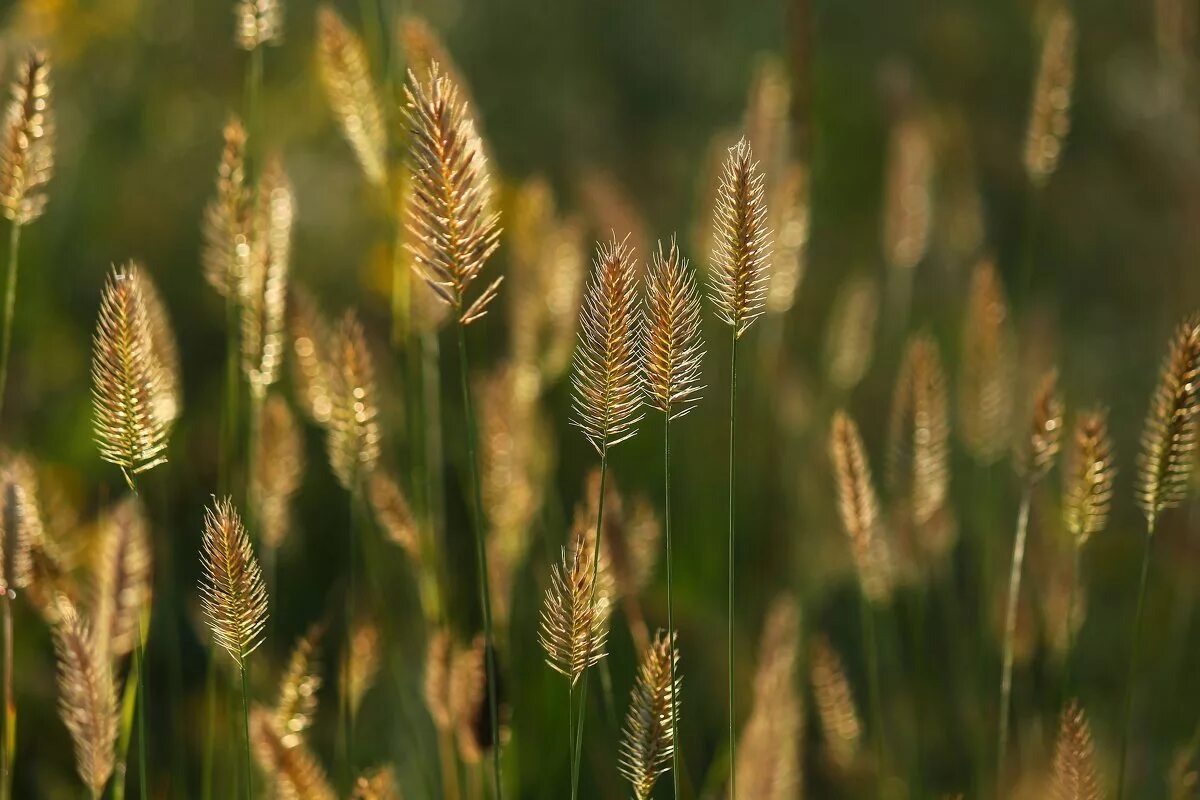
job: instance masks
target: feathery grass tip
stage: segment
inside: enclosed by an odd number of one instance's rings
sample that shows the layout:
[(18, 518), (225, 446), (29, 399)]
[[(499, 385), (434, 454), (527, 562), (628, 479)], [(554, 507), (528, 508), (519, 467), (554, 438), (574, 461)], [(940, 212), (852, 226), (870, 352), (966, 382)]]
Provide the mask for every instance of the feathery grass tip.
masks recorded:
[(55, 628), (55, 648), (58, 666), (59, 707), (60, 713), (73, 741), (77, 771), (94, 796), (99, 798), (112, 773), (119, 714), (110, 661), (98, 647), (91, 627), (67, 600), (59, 600), (61, 620)]
[(214, 499), (213, 505), (206, 508), (201, 552), (202, 574), (200, 585), (202, 608), (213, 633), (215, 642), (227, 652), (239, 667), (262, 642), (268, 613), (268, 599), (265, 584), (247, 532), (230, 498)]
[(834, 415), (829, 444), (829, 449), (834, 470), (840, 515), (844, 529), (850, 541), (859, 579), (865, 594), (875, 603), (884, 599), (891, 593), (889, 559), (881, 533), (879, 505), (864, 447), (857, 425), (843, 410)]
[[(637, 800), (648, 800), (657, 779), (670, 770), (675, 743), (673, 739), (673, 720), (678, 704), (675, 700), (679, 692), (682, 679), (677, 668), (679, 657), (674, 635), (659, 630), (643, 657), (633, 689), (620, 743), (620, 772), (631, 783)], [(672, 682), (673, 664), (675, 678)]]
[(44, 52), (34, 50), (21, 62), (4, 119), (2, 139), (0, 143), (0, 207), (5, 217), (17, 225), (26, 225), (42, 215), (47, 201), (45, 187), (52, 177), (54, 166), (54, 121), (50, 105), (51, 94), (49, 58)]
[(661, 241), (646, 276), (646, 314), (645, 337), (642, 349), (644, 360), (643, 383), (648, 404), (674, 418), (685, 415), (698, 399), (701, 363), (704, 353), (700, 330), (700, 299), (693, 275), (673, 236), (665, 253)]
[(369, 60), (362, 40), (330, 5), (323, 4), (317, 10), (317, 57), (319, 74), (332, 110), (368, 181), (378, 187), (387, 184), (387, 133), (377, 91), (371, 76)]
[(744, 138), (728, 151), (714, 212), (713, 228), (714, 232), (712, 290), (719, 317), (733, 328), (739, 338), (763, 311), (768, 287), (768, 267), (771, 251), (770, 233), (767, 228), (767, 209), (764, 197), (764, 178), (753, 158), (750, 144)]
[(562, 548), (562, 562), (552, 567), (551, 584), (546, 590), (538, 636), (539, 641), (546, 652), (546, 664), (575, 683), (586, 669), (605, 658), (610, 610), (610, 600), (605, 581), (596, 579), (597, 570), (593, 570), (593, 547), (583, 538), (578, 538), (571, 549)]
[(1115, 470), (1105, 411), (1094, 410), (1085, 413), (1076, 421), (1064, 479), (1063, 518), (1065, 528), (1081, 548), (1090, 537), (1105, 527), (1109, 514)]
[(344, 317), (335, 338), (332, 364), (337, 368), (332, 377), (331, 414), (327, 440), (330, 464), (339, 482), (349, 491), (373, 472), (380, 456), (381, 436), (378, 415), (377, 393), (373, 364), (362, 327), (353, 311), (348, 311)]

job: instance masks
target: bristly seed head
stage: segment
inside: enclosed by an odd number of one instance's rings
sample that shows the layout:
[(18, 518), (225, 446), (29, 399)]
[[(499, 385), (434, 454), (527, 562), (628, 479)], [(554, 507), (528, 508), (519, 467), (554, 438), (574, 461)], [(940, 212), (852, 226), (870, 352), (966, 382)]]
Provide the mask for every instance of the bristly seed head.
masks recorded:
[(589, 548), (585, 540), (579, 539), (570, 550), (562, 548), (562, 562), (551, 569), (551, 584), (546, 590), (538, 638), (547, 654), (546, 662), (553, 669), (575, 683), (585, 670), (605, 658), (610, 610), (610, 598), (603, 582), (597, 580), (593, 563), (594, 547)]
[(639, 378), (644, 311), (637, 292), (636, 259), (626, 240), (617, 241), (615, 236), (610, 242), (598, 245), (593, 271), (585, 290), (584, 301), (580, 311), (579, 343), (574, 354), (572, 420), (598, 452), (632, 437), (642, 416), (639, 412), (642, 396)]
[(235, 34), (235, 42), (240, 49), (250, 51), (264, 45), (278, 46), (282, 44), (284, 15), (283, 0), (238, 0), (235, 10), (236, 29)]
[(1018, 472), (1027, 483), (1031, 485), (1038, 482), (1049, 472), (1060, 449), (1062, 436), (1064, 406), (1057, 388), (1058, 375), (1057, 370), (1052, 370), (1043, 377), (1033, 403), (1033, 409), (1029, 419), (1030, 425), (1027, 438), (1019, 442), (1016, 463)]
[(491, 184), (482, 142), (457, 87), (433, 65), (427, 82), (421, 83), (411, 71), (405, 93), (410, 142), (409, 151), (413, 185), (407, 208), (407, 228), (415, 240), (404, 245), (414, 258), (414, 269), (441, 300), (454, 309), (460, 323), (465, 325), (482, 318), (497, 295), (503, 276), (490, 283), (472, 302), (466, 293), (499, 245), (499, 214), (493, 210)]
[(648, 800), (658, 779), (670, 770), (674, 748), (674, 718), (678, 705), (677, 701), (682, 679), (677, 668), (679, 657), (674, 635), (660, 630), (644, 654), (631, 695), (630, 704), (625, 721), (620, 749), (620, 772), (632, 785), (637, 800)]
[(963, 326), (959, 383), (959, 413), (961, 434), (969, 454), (981, 464), (990, 465), (999, 460), (1007, 450), (1012, 434), (1013, 380), (1016, 345), (1002, 284), (992, 261), (983, 260), (976, 268), (972, 277), (969, 300)]
[(25, 225), (37, 219), (43, 212), (48, 199), (44, 191), (54, 172), (54, 119), (50, 106), (51, 94), (49, 58), (45, 53), (34, 50), (21, 62), (17, 78), (12, 87), (12, 97), (4, 117), (2, 139), (0, 143), (0, 206), (5, 217), (17, 225)]
[(834, 415), (829, 446), (839, 500), (839, 510), (845, 531), (850, 541), (860, 583), (865, 594), (873, 603), (885, 600), (891, 593), (890, 557), (880, 529), (879, 505), (861, 437), (856, 424), (845, 412), (840, 410)]
[(1092, 535), (1104, 529), (1109, 514), (1115, 470), (1105, 411), (1086, 412), (1076, 421), (1071, 450), (1068, 456), (1064, 484), (1063, 515), (1065, 527), (1074, 539), (1077, 546), (1082, 547)]
[(1085, 714), (1077, 701), (1072, 701), (1062, 715), (1054, 761), (1052, 785), (1054, 800), (1098, 800), (1101, 796), (1091, 729)]
[(55, 647), (58, 665), (59, 711), (73, 741), (77, 771), (84, 782), (98, 798), (113, 772), (119, 714), (110, 660), (99, 649), (91, 627), (78, 613), (69, 601), (61, 597), (58, 602), (61, 619), (55, 629)]
[(1076, 32), (1074, 19), (1065, 4), (1060, 4), (1051, 18), (1045, 34), (1026, 135), (1025, 152), (1025, 167), (1030, 180), (1036, 185), (1043, 185), (1057, 168), (1065, 140), (1069, 132), (1071, 122), (1070, 111), (1075, 74)]
[(701, 389), (700, 372), (704, 351), (700, 328), (700, 300), (693, 274), (689, 269), (687, 259), (680, 255), (673, 235), (665, 255), (660, 241), (646, 277), (646, 333), (643, 348), (644, 367), (643, 382), (648, 404), (673, 418), (683, 416), (694, 407)]
[(260, 181), (253, 233), (252, 256), (247, 264), (240, 291), (241, 299), (242, 366), (251, 390), (257, 397), (262, 398), (278, 378), (284, 355), (284, 332), (294, 204), (292, 187), (280, 160), (274, 157), (268, 162)]
[(268, 611), (268, 599), (265, 584), (247, 532), (229, 498), (214, 499), (213, 505), (205, 510), (201, 557), (203, 574), (200, 582), (201, 602), (216, 643), (226, 650), (239, 667), (262, 642)]
[(215, 196), (205, 208), (203, 223), (203, 243), (202, 262), (205, 278), (221, 296), (226, 297), (232, 290), (236, 301), (252, 257), (254, 244), (252, 190), (248, 185), (245, 165), (247, 136), (243, 124), (234, 116), (226, 125), (223, 131), (224, 145), (218, 167)]
[(714, 211), (714, 236), (712, 290), (719, 317), (733, 328), (737, 337), (741, 336), (762, 312), (768, 288), (768, 266), (771, 249), (770, 233), (767, 228), (767, 210), (764, 198), (764, 178), (755, 161), (748, 141), (744, 138), (729, 150)]
[(1161, 511), (1177, 505), (1185, 498), (1193, 465), (1200, 423), (1200, 312), (1189, 317), (1178, 329), (1162, 369), (1160, 381), (1153, 397), (1142, 437), (1142, 447), (1138, 462), (1136, 500), (1152, 529)]
[(910, 341), (902, 362), (893, 397), (889, 434), (890, 442), (887, 465), (887, 480), (892, 497), (906, 504), (912, 522), (922, 526), (944, 507), (948, 493), (949, 475), (949, 422), (946, 382), (937, 343), (929, 333), (920, 333)]
[(330, 106), (368, 181), (383, 188), (388, 182), (387, 159), (387, 131), (376, 88), (372, 79), (368, 57), (362, 40), (330, 5), (322, 4), (317, 11), (317, 47), (318, 69)]
[(333, 364), (337, 367), (332, 384), (332, 408), (327, 440), (331, 467), (342, 486), (349, 491), (373, 472), (380, 456), (381, 438), (378, 416), (377, 392), (373, 364), (362, 327), (353, 311), (347, 311), (335, 339)]
[(258, 441), (254, 445), (257, 449), (255, 474), (251, 478), (251, 497), (257, 509), (261, 540), (264, 547), (275, 549), (281, 545), (291, 529), (291, 502), (303, 479), (305, 464), (305, 451), (300, 428), (287, 402), (281, 395), (273, 393), (268, 396), (263, 409)]

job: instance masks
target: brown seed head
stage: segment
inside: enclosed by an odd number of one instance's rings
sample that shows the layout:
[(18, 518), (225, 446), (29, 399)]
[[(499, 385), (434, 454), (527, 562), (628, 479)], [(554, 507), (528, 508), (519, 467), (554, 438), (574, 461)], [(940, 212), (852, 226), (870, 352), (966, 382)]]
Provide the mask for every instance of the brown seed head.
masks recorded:
[(424, 694), (426, 705), (435, 726), (439, 731), (446, 732), (452, 730), (454, 724), (452, 707), (451, 686), (451, 676), (454, 651), (454, 641), (449, 631), (443, 628), (436, 631), (429, 640), (426, 653), (424, 684)]
[(840, 288), (829, 313), (825, 344), (826, 372), (831, 383), (842, 391), (847, 391), (857, 385), (867, 373), (873, 358), (879, 305), (879, 287), (877, 281), (864, 276), (851, 276)]
[(138, 278), (139, 268), (133, 263), (112, 269), (104, 288), (93, 345), (92, 369), (94, 426), (95, 437), (103, 459), (120, 467), (132, 488), (135, 475), (166, 462), (168, 421), (161, 416), (163, 387), (169, 383), (168, 371), (156, 356), (148, 310), (142, 294), (143, 282)]
[(1075, 72), (1076, 30), (1074, 20), (1066, 4), (1061, 4), (1051, 18), (1044, 37), (1040, 63), (1035, 85), (1025, 144), (1025, 168), (1030, 180), (1036, 185), (1044, 184), (1057, 167), (1065, 139), (1069, 132), (1071, 120), (1070, 113)]
[(328, 322), (321, 312), (314, 297), (304, 288), (293, 286), (288, 311), (290, 333), (292, 342), (292, 362), (290, 370), (302, 411), (316, 424), (323, 427), (328, 426), (332, 417), (334, 371), (330, 359), (332, 336)]
[(862, 727), (851, 687), (841, 658), (824, 635), (813, 640), (810, 658), (810, 678), (822, 735), (829, 753), (835, 763), (844, 768), (849, 766), (859, 753)]
[(969, 453), (981, 464), (993, 464), (1004, 454), (1010, 440), (1013, 402), (1013, 377), (1015, 370), (1015, 342), (1003, 289), (993, 264), (985, 259), (976, 268), (971, 282), (970, 297), (962, 335), (962, 351), (959, 380), (960, 425), (961, 435)]
[(350, 800), (400, 800), (399, 786), (394, 768), (389, 766), (374, 769), (362, 775), (357, 779)]
[(45, 187), (52, 177), (54, 166), (54, 119), (50, 106), (51, 95), (49, 59), (43, 51), (31, 51), (21, 63), (12, 90), (12, 96), (4, 118), (2, 140), (0, 144), (0, 205), (5, 217), (17, 225), (26, 225), (42, 215), (47, 201)]
[(767, 210), (764, 198), (764, 181), (747, 140), (743, 138), (729, 151), (714, 212), (714, 235), (712, 289), (719, 317), (733, 328), (739, 338), (762, 312), (766, 297), (768, 277), (767, 267), (771, 251), (770, 233), (767, 228)]
[(1136, 488), (1136, 500), (1152, 528), (1160, 512), (1179, 504), (1185, 496), (1194, 462), (1200, 423), (1200, 316), (1196, 313), (1184, 321), (1178, 329), (1163, 366), (1159, 383), (1151, 402), (1142, 437)]
[[(673, 723), (682, 679), (677, 668), (679, 657), (674, 635), (659, 630), (642, 658), (625, 720), (620, 747), (620, 772), (632, 785), (635, 797), (644, 800), (650, 797), (657, 779), (670, 770), (674, 748)], [(676, 666), (672, 681), (672, 666)]]
[(483, 147), (465, 101), (460, 99), (458, 87), (446, 77), (438, 74), (437, 65), (432, 66), (427, 83), (421, 84), (410, 70), (406, 91), (406, 116), (411, 140), (409, 150), (413, 184), (407, 211), (407, 227), (414, 240), (405, 245), (413, 257), (415, 270), (442, 301), (453, 308), (461, 324), (469, 324), (485, 315), (489, 304), (496, 298), (503, 275), (491, 283), (473, 301), (467, 299), (467, 291), (499, 244), (499, 214), (493, 211), (490, 179)]
[(913, 524), (927, 524), (946, 502), (949, 480), (949, 426), (946, 382), (936, 341), (926, 332), (911, 339), (902, 362), (893, 397), (890, 422), (890, 443), (887, 467), (888, 484), (892, 497), (907, 505)]
[(1115, 470), (1105, 411), (1096, 410), (1083, 414), (1076, 422), (1064, 480), (1063, 515), (1065, 527), (1075, 540), (1076, 545), (1082, 547), (1092, 535), (1104, 529), (1109, 514)]
[(1073, 700), (1062, 715), (1054, 760), (1053, 777), (1053, 795), (1056, 800), (1099, 800), (1101, 795), (1096, 767), (1094, 748), (1090, 726), (1082, 708)]
[(369, 620), (360, 620), (355, 625), (351, 634), (349, 660), (350, 668), (347, 681), (351, 707), (357, 711), (366, 692), (374, 685), (381, 666), (381, 632), (377, 625)]
[(214, 640), (240, 666), (262, 642), (268, 613), (268, 599), (265, 584), (247, 532), (229, 498), (214, 499), (212, 507), (206, 508), (201, 555), (203, 573), (200, 583), (201, 600), (205, 616), (213, 632)]
[(632, 251), (624, 241), (617, 241), (615, 236), (609, 243), (598, 245), (593, 272), (585, 290), (584, 302), (580, 312), (579, 344), (575, 351), (573, 377), (572, 420), (598, 452), (632, 437), (640, 420), (641, 388), (639, 384), (640, 348), (644, 315), (637, 291), (636, 262)]
[(121, 502), (107, 514), (103, 524), (103, 533), (93, 605), (94, 634), (97, 638), (97, 651), (113, 660), (131, 652), (138, 641), (142, 615), (150, 605), (152, 586), (152, 553), (144, 511), (136, 498), (132, 497)]
[(55, 648), (58, 666), (59, 710), (73, 741), (77, 771), (86, 785), (99, 796), (112, 773), (119, 715), (110, 662), (105, 653), (99, 650), (91, 627), (65, 598), (59, 602), (61, 620), (55, 628)]
[(932, 216), (932, 189), (934, 162), (933, 148), (926, 122), (919, 116), (907, 113), (891, 129), (885, 182), (882, 238), (885, 260), (890, 267), (900, 269), (913, 269), (924, 257), (928, 247)]
[(238, 0), (235, 9), (235, 42), (240, 49), (250, 51), (264, 45), (282, 45), (284, 17), (284, 9), (282, 0)]
[(299, 426), (286, 400), (278, 394), (270, 394), (264, 404), (255, 462), (256, 469), (252, 479), (252, 495), (257, 508), (262, 543), (266, 548), (276, 549), (283, 543), (291, 528), (291, 500), (303, 481), (305, 465), (305, 450)]
[(319, 72), (330, 106), (368, 181), (377, 186), (385, 186), (388, 180), (387, 161), (387, 131), (364, 44), (358, 34), (350, 28), (332, 6), (323, 4), (317, 10), (317, 55)]
[(180, 355), (168, 312), (159, 292), (145, 269), (138, 269), (135, 276), (149, 322), (151, 349), (155, 360), (161, 367), (161, 378), (154, 401), (155, 415), (163, 420), (169, 430), (182, 413), (182, 376)]
[(286, 672), (280, 684), (278, 700), (274, 712), (274, 729), (279, 733), (283, 746), (290, 748), (303, 743), (305, 733), (312, 725), (317, 709), (318, 695), (322, 682), (316, 651), (323, 632), (322, 627), (315, 625), (297, 642), (292, 651)]
[[(451, 705), (456, 727), (456, 736), (460, 756), (466, 764), (476, 764), (490, 751), (494, 743), (490, 723), (489, 681), (487, 680), (485, 639), (482, 634), (475, 637), (470, 646), (456, 651), (451, 672)], [(498, 688), (497, 708), (500, 719), (500, 736), (502, 743), (507, 735), (507, 709), (504, 698), (504, 687), (498, 671), (496, 678)]]
[(643, 380), (647, 403), (673, 418), (685, 415), (699, 399), (701, 362), (704, 354), (700, 330), (700, 297), (686, 259), (680, 254), (673, 235), (665, 255), (660, 241), (646, 277), (646, 315), (645, 338), (642, 348), (644, 361)]
[(226, 125), (223, 132), (224, 144), (217, 172), (216, 193), (204, 211), (202, 265), (206, 280), (223, 298), (233, 289), (236, 296), (249, 269), (254, 249), (254, 222), (253, 193), (247, 183), (245, 164), (247, 132), (235, 116)]
[(578, 540), (570, 550), (562, 548), (562, 562), (551, 569), (551, 584), (545, 593), (538, 638), (546, 652), (548, 665), (575, 683), (585, 670), (605, 658), (610, 612), (610, 597), (597, 580), (598, 571), (594, 567), (594, 549), (588, 549), (586, 541)]
[(1052, 466), (1061, 446), (1063, 423), (1063, 402), (1057, 388), (1057, 370), (1050, 370), (1042, 379), (1034, 400), (1027, 437), (1020, 444), (1016, 459), (1018, 472), (1029, 484), (1034, 484), (1046, 475)]
[(407, 499), (397, 480), (391, 475), (383, 471), (376, 471), (371, 476), (368, 483), (368, 499), (375, 513), (376, 519), (384, 535), (392, 542), (402, 548), (415, 564), (420, 564), (422, 560), (421, 545), (417, 526)]
[(253, 254), (246, 266), (241, 288), (241, 322), (242, 366), (252, 393), (261, 398), (278, 378), (284, 355), (284, 331), (294, 203), (291, 185), (280, 161), (276, 158), (269, 160), (261, 178), (255, 215)]
[(334, 340), (332, 364), (336, 366), (331, 388), (331, 415), (327, 441), (331, 467), (342, 486), (349, 491), (372, 473), (380, 457), (381, 436), (378, 418), (377, 392), (373, 364), (362, 327), (353, 311), (348, 311), (344, 317)]
[(865, 593), (874, 602), (882, 601), (891, 594), (891, 581), (889, 559), (880, 530), (879, 505), (862, 441), (856, 423), (842, 410), (834, 415), (829, 446), (839, 500), (839, 509), (844, 529), (850, 541), (860, 582)]
[(302, 739), (289, 745), (279, 728), (272, 711), (257, 705), (250, 713), (250, 737), (257, 762), (262, 769), (271, 779), (277, 796), (291, 800), (335, 800), (338, 796), (330, 784), (317, 759)]

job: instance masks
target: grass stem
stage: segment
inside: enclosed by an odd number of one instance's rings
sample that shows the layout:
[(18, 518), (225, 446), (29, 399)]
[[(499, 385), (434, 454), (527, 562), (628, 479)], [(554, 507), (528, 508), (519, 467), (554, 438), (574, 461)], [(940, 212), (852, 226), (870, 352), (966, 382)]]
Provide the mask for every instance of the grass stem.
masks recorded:
[(2, 780), (0, 780), (0, 796), (5, 800), (12, 798), (12, 775), (15, 759), (17, 715), (13, 687), (13, 642), (12, 597), (11, 590), (6, 589), (0, 599), (3, 615), (4, 661), (3, 672), (4, 694), (4, 741), (2, 763)]
[[(574, 761), (572, 775), (572, 800), (577, 800), (578, 796), (579, 777), (581, 769), (583, 731), (586, 717), (590, 669), (585, 669), (583, 673), (575, 737)], [(593, 558), (592, 597), (590, 602), (594, 605), (599, 564), (600, 548), (605, 500), (605, 488), (607, 472), (607, 441), (601, 447), (601, 458), (597, 517)]]
[[(671, 413), (669, 407), (664, 416), (664, 520), (666, 555), (666, 584), (668, 637), (676, 637), (673, 612), (672, 583), (672, 532), (670, 463), (671, 459), (670, 434)], [(676, 689), (676, 664), (673, 653), (670, 662), (670, 679), (672, 704), (671, 715), (672, 769), (674, 796), (677, 800), (680, 796), (680, 783), (679, 770), (680, 748), (677, 725), (678, 711), (678, 699)], [(672, 648), (678, 644), (671, 638)]]
[(239, 667), (241, 682), (241, 692), (244, 742), (243, 761), (245, 788), (247, 800), (253, 800), (253, 780), (251, 758), (251, 746), (249, 726), (249, 702), (248, 679), (248, 665), (244, 657)]
[(1123, 800), (1127, 767), (1128, 744), (1132, 720), (1132, 709), (1134, 688), (1143, 623), (1145, 600), (1153, 547), (1155, 520), (1151, 520), (1148, 526), (1146, 541), (1143, 553), (1131, 646), (1125, 687), (1118, 767), (1117, 800)]
[(1022, 493), (1015, 534), (1006, 605), (1000, 695), (999, 723), (995, 780), (996, 796), (1001, 798), (1010, 721), (1012, 683), (1018, 608), (1026, 546), (1032, 487), (1027, 481)]
[(485, 638), (485, 654), (489, 719), (491, 734), (494, 793), (495, 800), (502, 800), (503, 794), (501, 763), (497, 688), (496, 651), (490, 597), (488, 560), (485, 540), (481, 484), (477, 457), (476, 424), (470, 388), (465, 326), (461, 323), (456, 326), (458, 335), (460, 380), (465, 419), (467, 450), (473, 507), (471, 516), (475, 531), (476, 561)]
[[(0, 345), (0, 413), (3, 409), (11, 348), (13, 319), (15, 312), (19, 264), (19, 243), (22, 225), (13, 221), (10, 226), (9, 249), (6, 280), (2, 345)], [(6, 776), (4, 783), (4, 800), (8, 800), (11, 793), (11, 784)]]
[(735, 549), (736, 540), (735, 509), (736, 484), (735, 479), (736, 385), (738, 331), (734, 326), (731, 341), (730, 376), (729, 432), (728, 484), (728, 509), (727, 618), (728, 717), (730, 796), (731, 800), (736, 800), (736, 744), (735, 711)]

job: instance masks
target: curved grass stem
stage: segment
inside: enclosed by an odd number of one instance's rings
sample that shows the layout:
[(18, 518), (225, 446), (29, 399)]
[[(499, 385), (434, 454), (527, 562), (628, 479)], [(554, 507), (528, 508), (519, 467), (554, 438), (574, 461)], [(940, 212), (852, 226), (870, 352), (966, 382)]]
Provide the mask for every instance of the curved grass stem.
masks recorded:
[(1032, 486), (1026, 484), (1021, 498), (1015, 535), (1006, 606), (1000, 698), (999, 723), (995, 780), (997, 797), (1001, 796), (1010, 720), (1012, 683), (1018, 606), (1026, 545)]
[(492, 758), (494, 793), (495, 800), (502, 800), (503, 792), (501, 765), (496, 666), (496, 652), (490, 596), (488, 560), (485, 540), (481, 486), (477, 457), (476, 424), (470, 388), (465, 326), (460, 323), (457, 327), (458, 337), (460, 378), (465, 420), (471, 491), (473, 506), (471, 516), (475, 531), (476, 561), (485, 638), (485, 654), (489, 719), (492, 738)]

